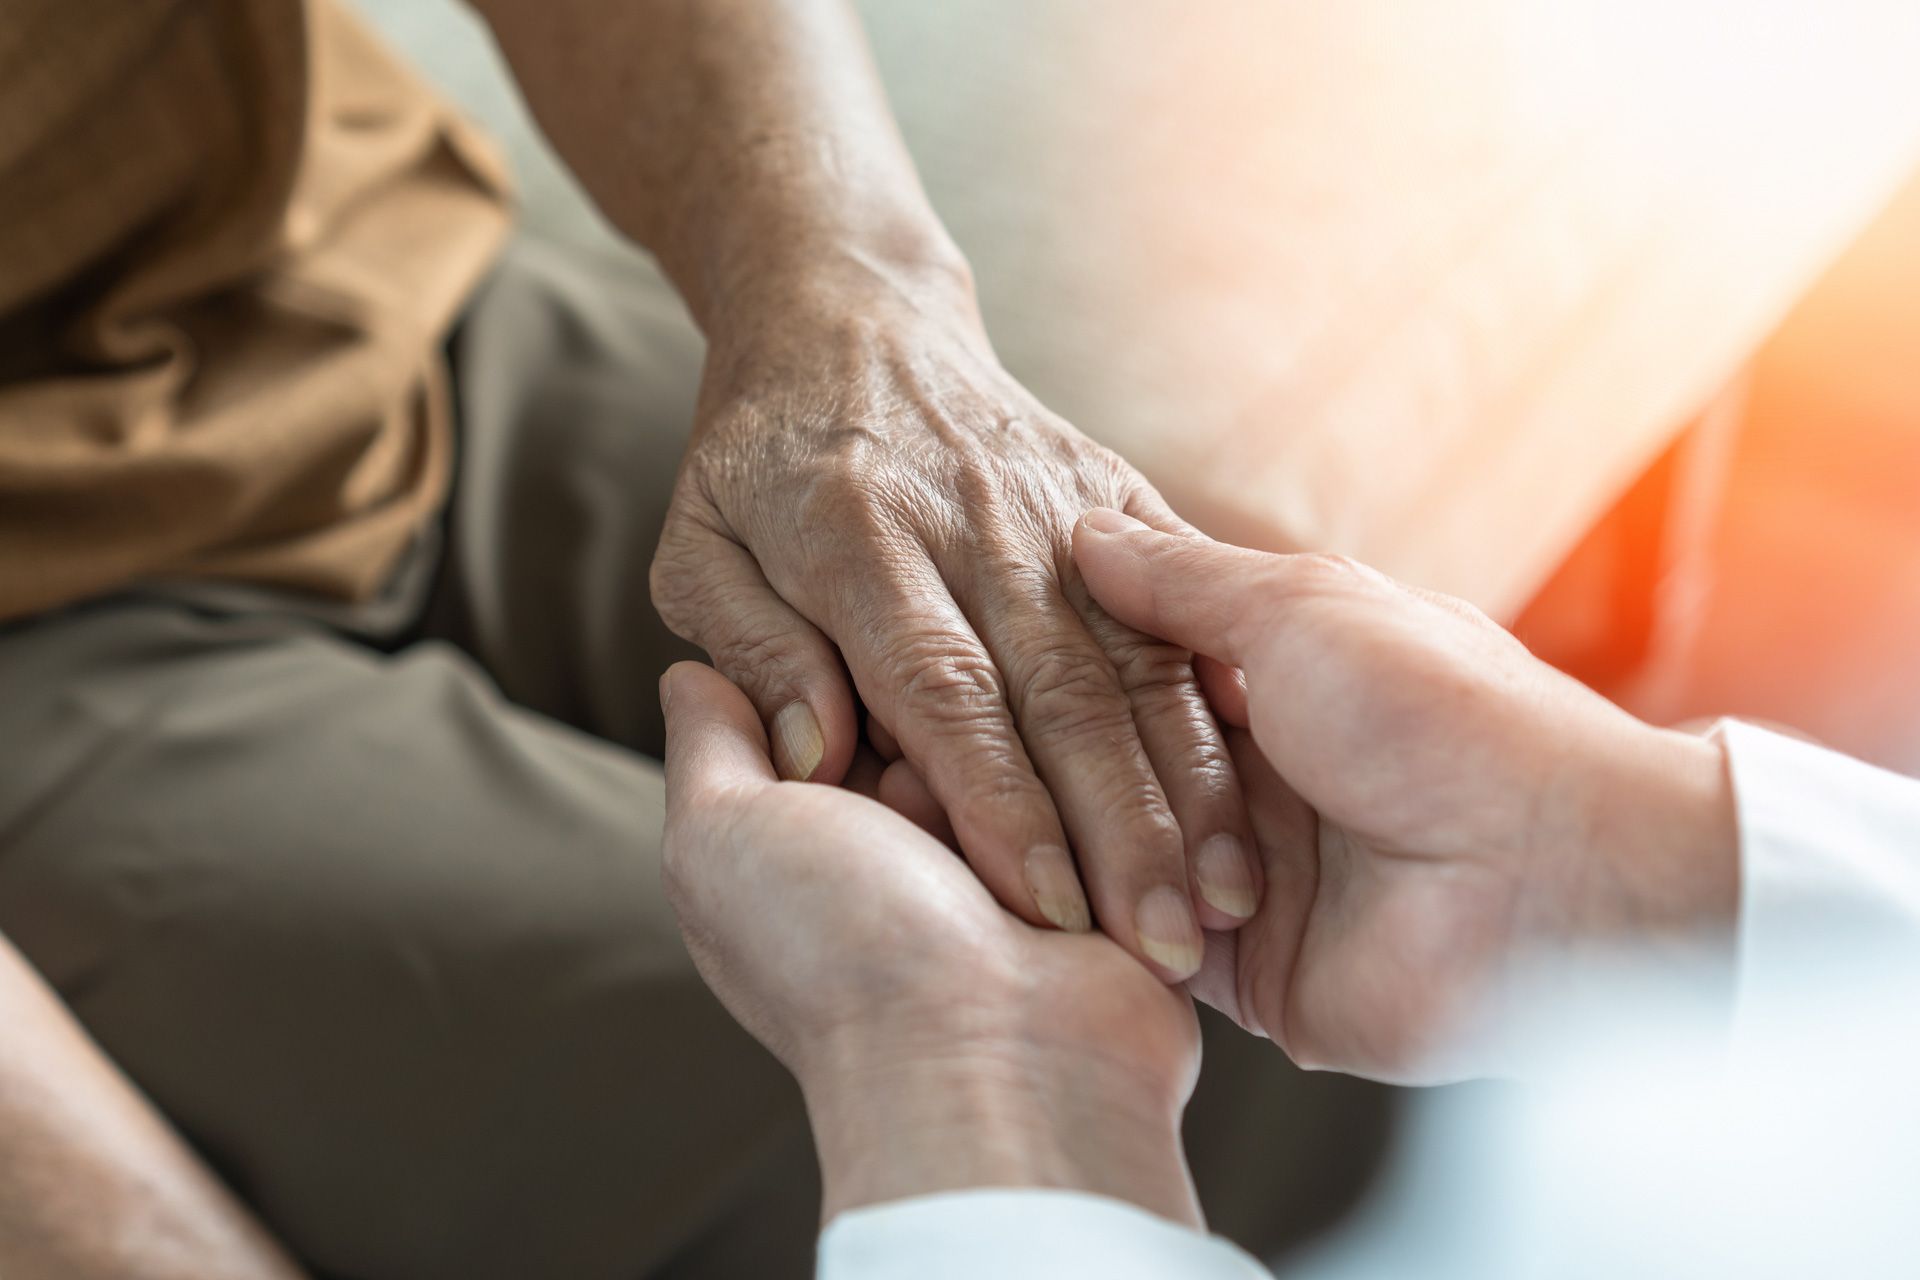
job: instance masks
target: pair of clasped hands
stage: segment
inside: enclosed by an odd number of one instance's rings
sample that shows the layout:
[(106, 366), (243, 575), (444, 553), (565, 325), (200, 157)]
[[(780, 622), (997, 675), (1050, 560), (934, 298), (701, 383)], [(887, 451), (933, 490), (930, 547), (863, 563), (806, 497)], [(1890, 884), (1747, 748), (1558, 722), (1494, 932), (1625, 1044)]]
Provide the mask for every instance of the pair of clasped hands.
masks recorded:
[[(1237, 815), (1187, 841), (1190, 882), (1157, 920), (1153, 897), (1111, 918), (1095, 888), (1089, 913), (1078, 881), (1048, 882), (1056, 908), (1036, 914), (1025, 882), (968, 866), (975, 853), (884, 729), (847, 765), (844, 787), (780, 780), (761, 718), (747, 697), (711, 668), (684, 663), (667, 672), (668, 887), (697, 966), (727, 1006), (800, 1080), (821, 1151), (827, 1213), (915, 1194), (980, 1185), (1062, 1186), (1114, 1195), (1179, 1221), (1199, 1221), (1179, 1149), (1178, 1120), (1199, 1068), (1194, 998), (1211, 1004), (1303, 1065), (1416, 1082), (1503, 1070), (1459, 1030), (1497, 1000), (1523, 959), (1543, 947), (1620, 946), (1727, 925), (1737, 907), (1737, 842), (1723, 751), (1711, 740), (1645, 725), (1543, 664), (1475, 609), (1332, 556), (1256, 554), (1096, 508), (1073, 527), (1071, 577), (1109, 617), (1190, 659), (1224, 749), (1199, 758), (1204, 777), (1163, 780), (1167, 793), (1205, 790), (1208, 813)], [(1090, 889), (1116, 850), (1077, 845)], [(1123, 808), (1138, 780), (1123, 778), (1110, 799)], [(1179, 929), (1190, 902), (1205, 935)]]

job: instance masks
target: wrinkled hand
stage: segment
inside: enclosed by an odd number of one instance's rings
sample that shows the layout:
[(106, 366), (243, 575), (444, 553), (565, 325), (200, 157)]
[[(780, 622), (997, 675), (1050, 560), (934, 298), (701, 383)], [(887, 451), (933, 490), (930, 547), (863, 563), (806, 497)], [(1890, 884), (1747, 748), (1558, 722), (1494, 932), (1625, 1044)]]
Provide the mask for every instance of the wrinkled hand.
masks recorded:
[(946, 814), (967, 860), (1002, 904), (1030, 922), (1084, 930), (1091, 912), (1108, 934), (1170, 981), (1188, 977), (1201, 960), (1200, 927), (1231, 929), (1254, 912), (1260, 875), (1232, 762), (1183, 651), (1118, 624), (1088, 598), (1070, 563), (1072, 525), (1091, 506), (1118, 506), (1161, 528), (1184, 528), (1137, 472), (1038, 405), (995, 361), (967, 291), (867, 282), (850, 295), (809, 292), (718, 334), (710, 351), (696, 426), (652, 573), (654, 598), (664, 618), (750, 696), (769, 731), (781, 777), (838, 783), (860, 738), (854, 690), (871, 714), (874, 739), (898, 746)]
[(1179, 1220), (1198, 1220), (1179, 1151), (1178, 1118), (1198, 1071), (1198, 1029), (1186, 994), (1165, 985), (1104, 936), (1038, 930), (1007, 914), (947, 847), (880, 804), (846, 789), (777, 780), (759, 718), (746, 698), (713, 670), (689, 662), (672, 668), (661, 686), (668, 724), (665, 881), (693, 959), (729, 1011), (795, 1073), (806, 1096), (822, 1157), (829, 1214), (860, 1203), (975, 1185), (1058, 1185), (1113, 1194)]
[(1229, 730), (1266, 867), (1267, 895), (1258, 916), (1236, 934), (1209, 938), (1207, 965), (1191, 989), (1304, 1063), (1395, 1080), (1426, 1080), (1508, 1069), (1458, 1034), (1497, 1003), (1520, 964), (1547, 949), (1638, 942), (1727, 925), (1735, 911), (1737, 859), (1730, 790), (1720, 747), (1703, 739), (1649, 727), (1529, 655), (1511, 636), (1463, 602), (1403, 587), (1368, 569), (1331, 556), (1272, 556), (1151, 530), (1115, 512), (1093, 512), (1076, 532), (1075, 555), (1092, 593), (1115, 617), (1200, 652), (1201, 677)]

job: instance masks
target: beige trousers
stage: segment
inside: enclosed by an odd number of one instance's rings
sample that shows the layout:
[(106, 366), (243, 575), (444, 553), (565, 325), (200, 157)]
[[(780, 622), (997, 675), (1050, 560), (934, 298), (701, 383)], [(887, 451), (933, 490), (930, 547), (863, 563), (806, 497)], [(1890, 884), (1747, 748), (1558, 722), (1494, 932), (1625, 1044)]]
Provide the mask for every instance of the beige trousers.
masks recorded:
[[(364, 1279), (807, 1275), (818, 1189), (797, 1092), (782, 1070), (731, 1023), (691, 970), (660, 888), (659, 671), (688, 650), (664, 631), (647, 598), (647, 570), (692, 409), (700, 343), (674, 301), (658, 289), (622, 286), (547, 247), (519, 244), (475, 301), (454, 344), (462, 459), (444, 530), (379, 602), (347, 611), (262, 591), (172, 585), (130, 592), (0, 629), (0, 927), (40, 969), (102, 1045), (295, 1251), (322, 1275)], [(1295, 1074), (1270, 1047), (1212, 1027), (1208, 1069), (1189, 1121), (1197, 1177), (1217, 1227), (1270, 1252), (1326, 1220), (1355, 1195), (1384, 1139), (1383, 1095), (1354, 1082)]]

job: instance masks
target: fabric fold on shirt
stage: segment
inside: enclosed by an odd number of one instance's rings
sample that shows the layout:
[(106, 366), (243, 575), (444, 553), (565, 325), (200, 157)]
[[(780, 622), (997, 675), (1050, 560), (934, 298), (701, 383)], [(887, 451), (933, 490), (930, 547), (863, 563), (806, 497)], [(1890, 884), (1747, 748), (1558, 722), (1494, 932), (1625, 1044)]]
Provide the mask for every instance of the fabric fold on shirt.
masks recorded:
[(0, 32), (0, 330), (0, 619), (22, 616), (159, 576), (259, 582), (351, 601), (371, 596), (443, 500), (451, 468), (451, 408), (440, 344), (504, 242), (509, 227), (508, 176), (491, 146), (335, 0), (218, 0), (130, 5), (78, 5), (66, 0), (8, 0)]

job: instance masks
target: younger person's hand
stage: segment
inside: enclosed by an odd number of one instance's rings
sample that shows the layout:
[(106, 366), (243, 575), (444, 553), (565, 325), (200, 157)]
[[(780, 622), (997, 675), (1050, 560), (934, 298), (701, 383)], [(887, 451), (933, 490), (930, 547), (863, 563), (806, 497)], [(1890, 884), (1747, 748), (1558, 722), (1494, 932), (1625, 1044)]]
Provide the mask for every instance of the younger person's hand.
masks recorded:
[(1737, 851), (1730, 789), (1721, 748), (1707, 740), (1647, 726), (1534, 658), (1511, 636), (1464, 602), (1407, 588), (1339, 557), (1268, 555), (1153, 530), (1115, 511), (1095, 510), (1076, 529), (1075, 558), (1093, 595), (1118, 620), (1195, 650), (1211, 700), (1230, 731), (1269, 885), (1260, 913), (1236, 935), (1209, 935), (1207, 963), (1192, 989), (1303, 1063), (1394, 1080), (1426, 1080), (1502, 1069), (1461, 1040), (1464, 1020), (1491, 1012), (1523, 957), (1592, 943), (1625, 944), (1727, 926), (1737, 906)]
[(822, 1158), (827, 1216), (862, 1204), (972, 1186), (1054, 1186), (1105, 1193), (1182, 1222), (1199, 1221), (1179, 1144), (1179, 1117), (1198, 1071), (1199, 1043), (1191, 1003), (1104, 935), (1034, 928), (1003, 909), (965, 863), (940, 841), (881, 804), (839, 787), (778, 780), (760, 718), (746, 696), (710, 668), (683, 662), (666, 675), (668, 819), (664, 857), (667, 888), (695, 963), (730, 1012), (796, 1074), (804, 1092)]

